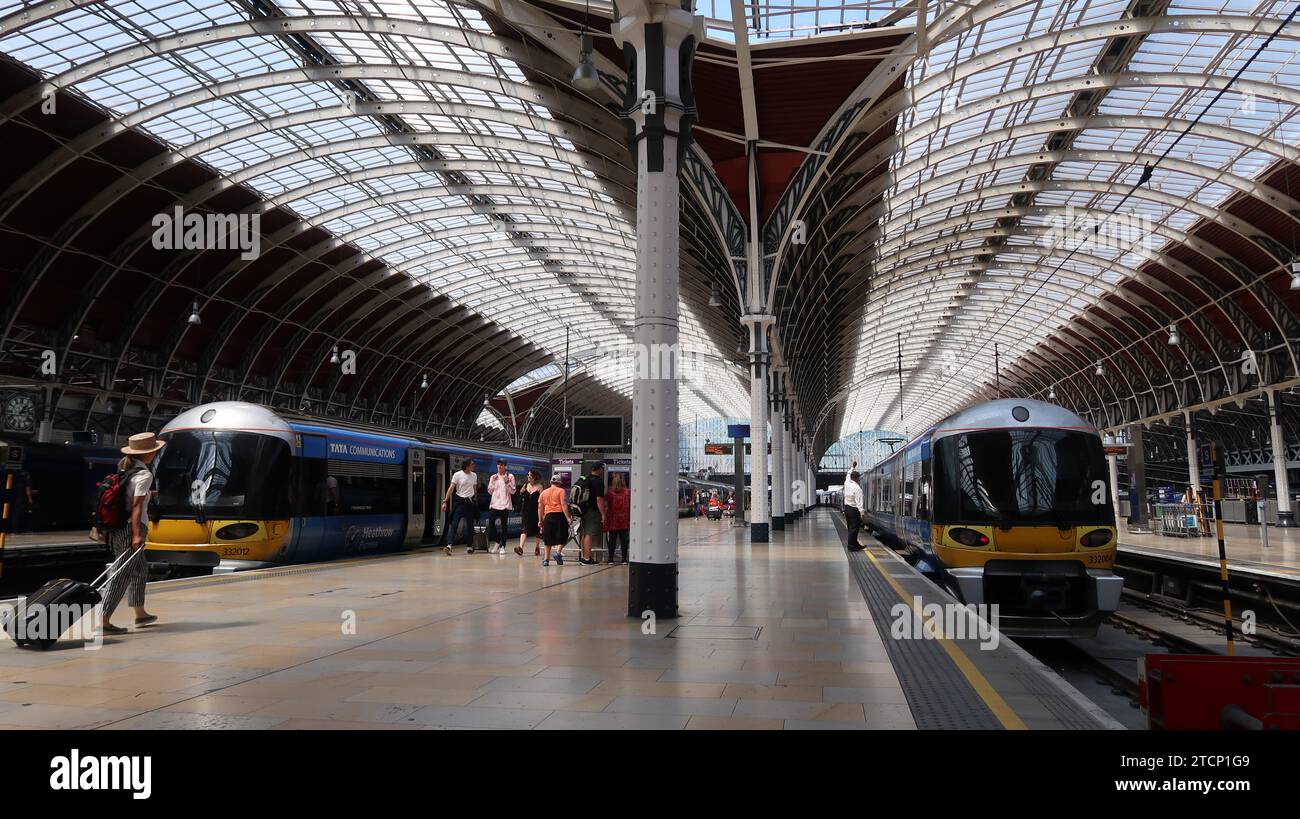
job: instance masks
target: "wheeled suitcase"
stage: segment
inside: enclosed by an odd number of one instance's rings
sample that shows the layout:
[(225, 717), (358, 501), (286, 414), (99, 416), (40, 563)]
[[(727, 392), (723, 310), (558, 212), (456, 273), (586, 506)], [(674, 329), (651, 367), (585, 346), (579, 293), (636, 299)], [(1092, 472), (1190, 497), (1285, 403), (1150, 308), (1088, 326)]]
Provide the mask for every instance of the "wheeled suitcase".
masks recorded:
[(32, 645), (44, 651), (53, 645), (61, 634), (74, 625), (102, 601), (101, 591), (135, 558), (144, 554), (144, 548), (126, 552), (106, 568), (96, 580), (90, 583), (64, 578), (49, 581), (25, 599), (20, 606), (6, 613), (3, 624), (6, 633), (20, 646)]

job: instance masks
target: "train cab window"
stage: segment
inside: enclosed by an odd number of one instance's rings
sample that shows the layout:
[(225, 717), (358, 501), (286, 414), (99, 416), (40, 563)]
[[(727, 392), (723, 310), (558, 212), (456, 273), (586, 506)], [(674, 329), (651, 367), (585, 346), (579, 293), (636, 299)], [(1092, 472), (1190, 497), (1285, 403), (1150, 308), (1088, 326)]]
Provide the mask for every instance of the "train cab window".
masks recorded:
[(1090, 490), (1094, 482), (1107, 480), (1107, 466), (1098, 436), (1072, 430), (1050, 429), (1014, 429), (964, 433), (940, 439), (934, 446), (935, 523), (1057, 524), (1055, 525), (1106, 524), (1112, 514), (1109, 504), (1092, 504)]
[(290, 515), (290, 494), (291, 452), (288, 442), (273, 436), (233, 431), (179, 430), (168, 434), (166, 447), (159, 458), (155, 474), (159, 494), (156, 509), (160, 517), (187, 518), (199, 517), (213, 518), (284, 519)]

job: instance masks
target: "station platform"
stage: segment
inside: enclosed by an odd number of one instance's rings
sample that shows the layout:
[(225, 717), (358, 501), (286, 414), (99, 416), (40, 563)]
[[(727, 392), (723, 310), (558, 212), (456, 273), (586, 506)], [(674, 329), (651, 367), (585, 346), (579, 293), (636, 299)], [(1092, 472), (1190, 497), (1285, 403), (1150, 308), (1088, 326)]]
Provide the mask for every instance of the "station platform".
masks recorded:
[[(1271, 525), (1268, 530), (1268, 547), (1264, 546), (1259, 526), (1235, 523), (1225, 523), (1225, 550), (1231, 570), (1244, 571), (1300, 581), (1300, 528), (1280, 528)], [(1216, 536), (1186, 537), (1175, 537), (1146, 532), (1129, 532), (1126, 523), (1120, 523), (1119, 551), (1148, 556), (1188, 561), (1218, 566), (1218, 542)]]
[(132, 729), (298, 728), (739, 729), (1085, 728), (1118, 727), (1055, 675), (1006, 638), (987, 652), (971, 640), (891, 639), (891, 607), (944, 596), (881, 546), (850, 554), (844, 550), (840, 513), (819, 508), (765, 544), (750, 544), (747, 529), (724, 521), (681, 521), (679, 619), (652, 623), (626, 617), (628, 570), (622, 566), (541, 565), (536, 558), (431, 551), (150, 584), (146, 606), (160, 622), (105, 641), (97, 651), (67, 640), (44, 653), (0, 644), (0, 727)]

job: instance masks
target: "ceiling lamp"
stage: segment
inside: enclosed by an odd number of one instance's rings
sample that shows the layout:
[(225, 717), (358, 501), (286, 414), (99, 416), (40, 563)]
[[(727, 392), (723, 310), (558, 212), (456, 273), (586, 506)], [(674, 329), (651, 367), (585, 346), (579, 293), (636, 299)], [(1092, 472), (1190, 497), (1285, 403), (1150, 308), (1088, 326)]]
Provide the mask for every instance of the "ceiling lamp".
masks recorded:
[(429, 385), (427, 379), (427, 374), (422, 374), (422, 380), (420, 386), (421, 389), (427, 389)]
[(1103, 364), (1099, 359), (1096, 366), (1095, 375), (1102, 378), (1105, 374), (1105, 370)]
[[(199, 304), (197, 300), (192, 303), (192, 310), (187, 320), (187, 323), (192, 326), (197, 326), (201, 324), (201, 318), (199, 314)], [(1294, 285), (1295, 283), (1293, 279), (1293, 289), (1295, 289)]]
[(1300, 259), (1290, 262), (1290, 268), (1291, 280), (1289, 289), (1292, 291), (1300, 291)]
[(572, 85), (579, 90), (588, 92), (596, 90), (600, 86), (599, 76), (592, 59), (592, 42), (589, 34), (584, 32), (580, 39), (580, 52), (577, 66), (572, 77)]
[(332, 349), (332, 354), (330, 359), (330, 363), (336, 365), (340, 363), (339, 349), (337, 344), (335, 344)]
[(1171, 324), (1169, 327), (1168, 345), (1173, 346), (1179, 346), (1180, 342), (1180, 338), (1176, 324)]
[(1049, 389), (1048, 400), (1055, 400), (1056, 396), (1055, 392), (1054, 385)]
[(715, 286), (711, 282), (710, 287), (710, 293), (708, 303), (709, 308), (718, 308), (722, 306), (722, 303), (717, 294)]

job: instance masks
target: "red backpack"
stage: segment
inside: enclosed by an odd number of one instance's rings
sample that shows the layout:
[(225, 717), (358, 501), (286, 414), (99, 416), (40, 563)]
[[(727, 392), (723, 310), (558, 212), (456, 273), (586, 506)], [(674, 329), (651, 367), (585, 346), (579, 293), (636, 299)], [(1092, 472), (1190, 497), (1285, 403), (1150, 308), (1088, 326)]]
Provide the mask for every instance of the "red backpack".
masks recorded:
[(129, 482), (134, 473), (145, 467), (136, 466), (126, 470), (119, 470), (106, 476), (97, 486), (98, 498), (92, 524), (102, 532), (108, 532), (126, 527), (130, 522), (128, 489)]

